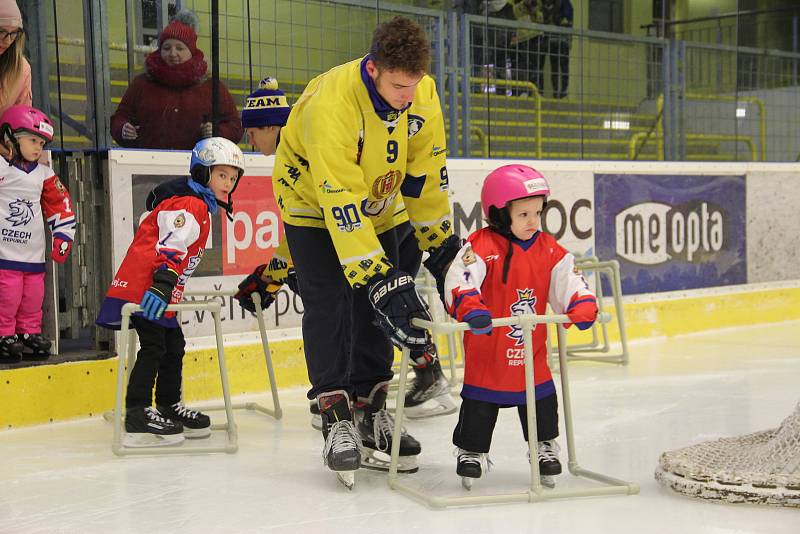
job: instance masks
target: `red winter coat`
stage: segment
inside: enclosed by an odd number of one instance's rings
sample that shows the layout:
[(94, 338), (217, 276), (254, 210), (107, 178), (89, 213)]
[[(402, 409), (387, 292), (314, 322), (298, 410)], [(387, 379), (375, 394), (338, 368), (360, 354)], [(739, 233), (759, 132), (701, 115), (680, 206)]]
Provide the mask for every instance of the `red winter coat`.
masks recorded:
[[(141, 74), (136, 77), (126, 91), (116, 111), (111, 118), (111, 135), (120, 146), (132, 148), (141, 148), (191, 150), (201, 138), (201, 123), (210, 121), (212, 102), (211, 94), (212, 84), (210, 79), (185, 87), (170, 87), (157, 82), (148, 74)], [(238, 112), (233, 99), (226, 87), (220, 81), (219, 86), (219, 104), (220, 110), (219, 135), (237, 143), (241, 140), (243, 132)], [(139, 127), (137, 139), (131, 141), (122, 138), (122, 127), (126, 121)]]

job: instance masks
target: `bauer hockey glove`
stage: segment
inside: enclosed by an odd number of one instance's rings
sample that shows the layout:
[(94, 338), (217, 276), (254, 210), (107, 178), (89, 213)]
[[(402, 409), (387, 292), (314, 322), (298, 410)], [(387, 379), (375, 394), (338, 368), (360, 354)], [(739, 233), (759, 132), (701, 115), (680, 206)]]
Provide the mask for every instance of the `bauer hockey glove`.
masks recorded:
[(238, 285), (238, 291), (233, 297), (239, 302), (240, 306), (251, 313), (255, 313), (256, 309), (252, 294), (257, 292), (261, 298), (261, 310), (267, 309), (274, 302), (276, 294), (284, 284), (280, 281), (273, 280), (268, 274), (266, 279), (262, 276), (268, 268), (267, 264), (260, 265)]
[(153, 275), (153, 283), (145, 293), (140, 304), (143, 315), (146, 319), (153, 321), (160, 319), (162, 316), (171, 299), (172, 292), (178, 277), (175, 271), (168, 269), (157, 269)]
[(51, 257), (56, 263), (63, 264), (66, 260), (70, 252), (72, 244), (72, 240), (66, 240), (60, 237), (53, 237), (53, 245)]
[(475, 335), (489, 334), (490, 336), (492, 329), (492, 318), (488, 310), (479, 308), (468, 313), (464, 318), (464, 322), (467, 322), (470, 328), (470, 332)]
[(413, 277), (404, 272), (396, 270), (390, 270), (385, 277), (380, 274), (373, 276), (368, 285), (368, 294), (370, 302), (375, 310), (376, 318), (376, 324), (397, 347), (407, 347), (412, 350), (423, 350), (428, 347), (431, 341), (426, 330), (413, 326), (410, 321), (414, 318), (418, 318), (431, 321), (431, 317), (425, 304), (417, 293)]
[(451, 235), (444, 240), (439, 247), (429, 251), (429, 256), (424, 262), (424, 266), (433, 276), (436, 282), (437, 290), (443, 303), (445, 302), (444, 295), (444, 282), (447, 271), (454, 258), (463, 245), (463, 240), (456, 235)]

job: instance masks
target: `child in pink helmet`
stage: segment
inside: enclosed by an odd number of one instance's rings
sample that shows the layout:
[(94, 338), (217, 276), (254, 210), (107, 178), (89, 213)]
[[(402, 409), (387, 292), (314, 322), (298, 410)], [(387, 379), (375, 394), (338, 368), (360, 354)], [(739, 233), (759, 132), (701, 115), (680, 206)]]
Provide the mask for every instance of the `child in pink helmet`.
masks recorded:
[(75, 233), (75, 219), (69, 194), (51, 168), (38, 162), (46, 144), (53, 139), (53, 125), (49, 118), (39, 110), (25, 105), (15, 105), (6, 110), (0, 118), (0, 141), (9, 154), (0, 159), (0, 362), (16, 362), (24, 357), (32, 359), (46, 359), (50, 354), (51, 341), (42, 335), (42, 308), (44, 289), (46, 237), (42, 217), (44, 213), (52, 234), (52, 260), (63, 265), (69, 253)]
[[(480, 477), (485, 467), (499, 408), (517, 406), (524, 437), (528, 441), (523, 334), (519, 326), (492, 328), (491, 319), (524, 314), (545, 314), (548, 303), (557, 314), (567, 314), (580, 330), (590, 327), (597, 315), (596, 299), (574, 266), (574, 257), (551, 236), (540, 231), (541, 219), (550, 189), (545, 177), (529, 166), (514, 164), (497, 168), (487, 176), (482, 187), (481, 202), (489, 226), (475, 231), (456, 256), (447, 273), (445, 281), (445, 298), (449, 313), (457, 320), (470, 324), (470, 331), (465, 333), (465, 371), (459, 420), (452, 437), (458, 451), (457, 472), (466, 488), (471, 487), (472, 480)], [(558, 426), (556, 389), (547, 363), (546, 328), (540, 324), (533, 330), (534, 372), (539, 466), (543, 484), (553, 485), (553, 476), (561, 473), (557, 444)]]

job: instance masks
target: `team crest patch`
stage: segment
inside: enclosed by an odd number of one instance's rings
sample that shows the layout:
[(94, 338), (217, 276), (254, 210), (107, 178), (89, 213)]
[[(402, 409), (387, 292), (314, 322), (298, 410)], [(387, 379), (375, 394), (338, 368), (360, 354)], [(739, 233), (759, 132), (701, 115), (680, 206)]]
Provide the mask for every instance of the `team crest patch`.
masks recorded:
[(18, 199), (9, 203), (9, 215), (5, 219), (11, 223), (13, 227), (26, 225), (34, 218), (33, 206), (33, 202), (23, 199)]
[[(517, 301), (510, 306), (511, 314), (512, 315), (536, 314), (535, 307), (537, 301), (537, 297), (533, 293), (532, 289), (527, 288), (523, 290), (517, 288)], [(523, 332), (521, 327), (517, 325), (512, 325), (510, 331), (506, 335), (515, 341), (515, 345), (524, 345)], [(534, 331), (537, 325), (534, 325)]]
[(472, 248), (468, 245), (463, 255), (462, 256), (462, 260), (465, 266), (468, 266), (476, 263), (477, 259)]
[(63, 194), (67, 191), (65, 187), (60, 180), (56, 177), (54, 181), (54, 184), (56, 188), (59, 193)]
[(213, 163), (215, 161), (214, 152), (211, 148), (202, 148), (197, 154), (198, 158), (206, 165)]
[(186, 221), (185, 214), (181, 214), (176, 217), (176, 218), (173, 223), (175, 228), (181, 228), (185, 225)]
[(391, 170), (386, 175), (379, 177), (374, 181), (371, 192), (374, 198), (381, 199), (389, 195), (399, 183), (401, 178), (401, 173), (397, 170)]
[(415, 135), (421, 130), (423, 126), (425, 121), (422, 117), (415, 115), (409, 114), (408, 119), (408, 138), (410, 139)]

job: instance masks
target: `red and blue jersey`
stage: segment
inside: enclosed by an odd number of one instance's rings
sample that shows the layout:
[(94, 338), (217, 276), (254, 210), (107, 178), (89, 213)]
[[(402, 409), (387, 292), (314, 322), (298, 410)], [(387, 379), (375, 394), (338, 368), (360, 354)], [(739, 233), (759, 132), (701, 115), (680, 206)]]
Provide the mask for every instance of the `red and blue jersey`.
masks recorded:
[[(160, 185), (153, 193), (160, 193), (162, 198), (150, 196), (146, 205), (152, 209), (142, 221), (126, 254), (107, 292), (96, 321), (97, 325), (119, 330), (121, 321), (121, 308), (126, 303), (140, 303), (144, 294), (152, 284), (154, 272), (160, 269), (169, 269), (177, 273), (178, 279), (171, 296), (170, 304), (181, 302), (186, 283), (201, 261), (211, 226), (209, 208), (204, 200), (185, 185), (187, 178)], [(178, 327), (174, 312), (168, 312), (156, 322), (165, 327)]]
[[(445, 277), (445, 297), (449, 313), (458, 321), (466, 321), (476, 315), (490, 315), (495, 318), (526, 314), (545, 315), (548, 303), (556, 314), (567, 314), (580, 329), (590, 328), (597, 315), (596, 299), (582, 276), (575, 268), (573, 255), (568, 252), (550, 235), (538, 232), (528, 241), (507, 238), (488, 227), (473, 233), (457, 255)], [(518, 326), (497, 327), (488, 335), (474, 335), (467, 330), (464, 337), (466, 360), (462, 397), (505, 405), (525, 405), (524, 348), (522, 329)], [(535, 398), (540, 399), (555, 393), (555, 388), (547, 362), (546, 325), (538, 324), (533, 331)], [(503, 269), (511, 247), (507, 280), (503, 282)]]

